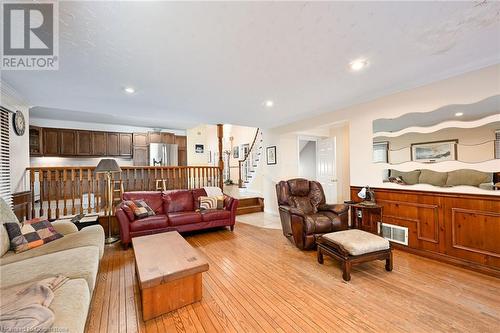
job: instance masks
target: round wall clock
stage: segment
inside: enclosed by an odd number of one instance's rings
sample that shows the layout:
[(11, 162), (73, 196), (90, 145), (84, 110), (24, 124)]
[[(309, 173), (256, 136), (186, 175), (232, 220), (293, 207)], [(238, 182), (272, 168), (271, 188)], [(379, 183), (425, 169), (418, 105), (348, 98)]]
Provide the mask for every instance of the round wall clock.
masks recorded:
[(21, 111), (16, 111), (16, 112), (13, 116), (13, 124), (15, 133), (19, 136), (21, 136), (24, 134), (26, 127), (25, 119), (24, 116)]

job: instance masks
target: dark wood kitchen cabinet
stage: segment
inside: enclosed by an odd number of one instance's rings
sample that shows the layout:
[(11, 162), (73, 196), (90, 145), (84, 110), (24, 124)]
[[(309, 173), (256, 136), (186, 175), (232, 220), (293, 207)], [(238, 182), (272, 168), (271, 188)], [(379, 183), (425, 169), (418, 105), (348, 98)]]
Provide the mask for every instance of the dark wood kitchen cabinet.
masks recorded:
[(58, 129), (48, 128), (44, 128), (42, 132), (43, 134), (43, 155), (50, 156), (55, 156), (59, 155), (59, 131)]
[(175, 134), (171, 133), (163, 132), (161, 134), (161, 142), (167, 144), (174, 144), (175, 142)]
[(74, 156), (76, 152), (76, 131), (74, 130), (69, 130), (63, 129), (65, 130), (60, 130), (59, 135), (59, 150), (60, 148), (59, 154), (63, 156)]
[(40, 156), (43, 154), (42, 137), (42, 128), (40, 127), (34, 126), (30, 126), (29, 129), (29, 143), (30, 155), (33, 156)]
[(148, 143), (162, 143), (162, 137), (160, 132), (148, 132)]
[(136, 146), (147, 146), (149, 142), (148, 141), (148, 134), (146, 133), (133, 133), (133, 145)]
[(92, 132), (92, 155), (97, 156), (106, 156), (107, 154), (106, 142), (107, 140), (107, 133), (105, 132)]
[(132, 156), (133, 151), (132, 142), (132, 134), (130, 133), (119, 133), (119, 148), (120, 156)]
[(90, 131), (76, 131), (76, 155), (92, 155), (93, 152), (92, 147), (92, 132)]
[(133, 152), (133, 165), (136, 166), (148, 166), (149, 164), (149, 150), (148, 146), (138, 146), (134, 145)]
[(119, 143), (120, 143), (119, 133), (109, 133), (108, 131), (107, 136), (107, 155), (110, 156), (119, 156), (120, 154), (120, 147)]

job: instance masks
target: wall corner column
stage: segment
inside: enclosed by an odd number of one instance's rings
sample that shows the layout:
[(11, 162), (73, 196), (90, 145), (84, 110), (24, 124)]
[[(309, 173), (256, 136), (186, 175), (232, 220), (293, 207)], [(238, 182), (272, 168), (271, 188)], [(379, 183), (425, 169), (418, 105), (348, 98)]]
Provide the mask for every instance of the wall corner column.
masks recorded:
[(224, 181), (223, 178), (223, 171), (224, 167), (223, 154), (223, 124), (217, 124), (218, 147), (219, 157), (218, 165), (219, 169), (219, 186), (222, 190)]

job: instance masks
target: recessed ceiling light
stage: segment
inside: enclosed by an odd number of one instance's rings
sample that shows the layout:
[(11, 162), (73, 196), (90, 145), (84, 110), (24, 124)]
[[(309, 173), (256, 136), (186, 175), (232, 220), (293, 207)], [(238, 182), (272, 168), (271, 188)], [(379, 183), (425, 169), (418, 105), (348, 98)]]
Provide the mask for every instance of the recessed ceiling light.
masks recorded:
[(349, 63), (349, 66), (352, 71), (359, 71), (366, 67), (368, 64), (367, 60), (363, 59), (358, 59)]
[(269, 108), (273, 107), (274, 106), (274, 102), (272, 100), (269, 100), (265, 101), (264, 105)]
[(464, 113), (462, 112), (459, 112), (455, 113), (456, 118), (457, 117), (460, 117), (464, 115)]
[(131, 94), (135, 93), (135, 89), (131, 87), (125, 87), (124, 90), (126, 93)]

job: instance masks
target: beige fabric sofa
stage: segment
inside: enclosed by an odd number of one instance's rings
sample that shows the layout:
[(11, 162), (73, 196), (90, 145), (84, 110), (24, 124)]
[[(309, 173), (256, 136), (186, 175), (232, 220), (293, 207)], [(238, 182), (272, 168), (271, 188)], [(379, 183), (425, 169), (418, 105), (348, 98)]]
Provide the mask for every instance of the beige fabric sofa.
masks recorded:
[(75, 225), (69, 222), (58, 222), (52, 223), (58, 232), (62, 233), (64, 237), (34, 249), (17, 254), (9, 250), (9, 241), (7, 232), (3, 224), (7, 222), (19, 223), (16, 217), (5, 202), (0, 198), (0, 288), (5, 288), (22, 283), (40, 280), (46, 277), (61, 274), (71, 279), (55, 292), (55, 297), (49, 308), (55, 313), (55, 321), (52, 327), (55, 330), (67, 332), (84, 332), (88, 310), (94, 288), (100, 260), (104, 251), (104, 229), (100, 226), (91, 226), (78, 231)]

